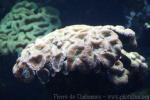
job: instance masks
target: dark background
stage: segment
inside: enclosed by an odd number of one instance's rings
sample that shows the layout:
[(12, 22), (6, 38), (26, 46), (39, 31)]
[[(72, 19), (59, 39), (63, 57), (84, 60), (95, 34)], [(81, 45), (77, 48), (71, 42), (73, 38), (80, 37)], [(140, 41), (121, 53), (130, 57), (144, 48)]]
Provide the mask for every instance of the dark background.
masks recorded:
[[(123, 25), (125, 24), (124, 13), (122, 6), (120, 4), (119, 0), (30, 0), (31, 1), (35, 1), (41, 4), (48, 6), (52, 6), (58, 9), (59, 10), (61, 15), (60, 15), (62, 22), (63, 26), (74, 24), (83, 24), (98, 25), (115, 24), (113, 25), (119, 24)], [(0, 8), (1, 12), (0, 14), (0, 18), (3, 18), (5, 15), (11, 8), (15, 3), (18, 0), (1, 0), (0, 3)], [(120, 0), (121, 1), (123, 0)]]

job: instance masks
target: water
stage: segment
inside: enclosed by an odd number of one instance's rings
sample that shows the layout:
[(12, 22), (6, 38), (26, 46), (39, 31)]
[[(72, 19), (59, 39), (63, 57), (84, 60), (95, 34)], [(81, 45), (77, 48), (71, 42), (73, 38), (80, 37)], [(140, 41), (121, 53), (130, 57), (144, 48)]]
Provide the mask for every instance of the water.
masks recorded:
[[(23, 17), (14, 17), (14, 19), (19, 21), (13, 24), (11, 17), (6, 16), (13, 16), (7, 14), (11, 12), (12, 7), (23, 0), (0, 0), (0, 21), (1, 19), (0, 28), (0, 89), (0, 100), (34, 100), (32, 99), (41, 100), (67, 100), (74, 99), (72, 100), (87, 98), (85, 99), (99, 100), (97, 99), (106, 100), (120, 100), (124, 95), (126, 98), (126, 100), (131, 99), (133, 94), (138, 98), (139, 94), (142, 100), (148, 100), (150, 91), (149, 82), (149, 67), (146, 71), (146, 75), (141, 80), (139, 75), (131, 78), (131, 83), (123, 85), (115, 85), (110, 82), (105, 75), (99, 75), (92, 72), (88, 73), (81, 73), (77, 71), (70, 73), (66, 76), (60, 73), (53, 78), (50, 78), (48, 83), (42, 85), (36, 75), (35, 79), (31, 82), (25, 82), (21, 81), (13, 76), (12, 69), (21, 51), (28, 43), (28, 42), (32, 43), (37, 37), (41, 37), (46, 34), (56, 29), (62, 28), (66, 26), (78, 24), (95, 25), (121, 25), (126, 27), (124, 28), (130, 28), (134, 30), (136, 34), (138, 45), (136, 49), (130, 48), (129, 50), (136, 52), (145, 57), (148, 66), (150, 61), (150, 52), (149, 54), (150, 47), (150, 43), (149, 41), (150, 37), (149, 33), (150, 31), (149, 27), (144, 23), (149, 23), (150, 26), (150, 19), (149, 14), (150, 2), (147, 0), (135, 0), (134, 2), (130, 0), (67, 0), (28, 0), (35, 2), (36, 6), (33, 5), (30, 7), (35, 9), (31, 9), (27, 12), (23, 10), (17, 12), (16, 15), (23, 16), (19, 13), (23, 13), (26, 18), (24, 19), (28, 19), (30, 15), (34, 14), (38, 17), (41, 10), (40, 8), (44, 7), (47, 12), (41, 16), (47, 20), (43, 23), (37, 25), (38, 22), (35, 16), (32, 20), (27, 20), (26, 23), (31, 23), (35, 22), (33, 25), (26, 27), (27, 25), (23, 24), (20, 20), (25, 18)], [(39, 25), (39, 28), (35, 28), (35, 31), (31, 31), (30, 27), (34, 26)], [(28, 38), (24, 38), (27, 36), (21, 34), (28, 34)], [(14, 41), (19, 41), (17, 46)], [(55, 9), (47, 9), (48, 6)], [(5, 44), (5, 42), (9, 41), (9, 44)], [(27, 7), (31, 4), (28, 2)], [(17, 33), (18, 38), (15, 38)], [(128, 98), (127, 95), (132, 96)], [(35, 34), (33, 36), (29, 34)], [(6, 35), (1, 35), (3, 33)], [(128, 61), (124, 63), (129, 63)]]

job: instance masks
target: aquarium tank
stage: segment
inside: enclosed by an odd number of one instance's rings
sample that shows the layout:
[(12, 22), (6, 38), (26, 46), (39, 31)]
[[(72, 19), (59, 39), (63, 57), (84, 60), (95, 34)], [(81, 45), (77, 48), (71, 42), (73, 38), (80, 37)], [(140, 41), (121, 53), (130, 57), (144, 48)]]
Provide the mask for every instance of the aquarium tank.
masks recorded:
[(0, 100), (150, 100), (150, 25), (150, 0), (0, 0)]

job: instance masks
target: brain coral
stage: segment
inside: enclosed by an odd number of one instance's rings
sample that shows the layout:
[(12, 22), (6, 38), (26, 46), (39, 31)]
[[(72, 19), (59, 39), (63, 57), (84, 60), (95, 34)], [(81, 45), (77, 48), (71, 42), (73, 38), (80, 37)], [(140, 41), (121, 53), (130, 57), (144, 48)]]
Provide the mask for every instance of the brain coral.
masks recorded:
[(24, 48), (28, 43), (30, 43), (36, 39), (34, 38), (36, 38), (54, 30), (55, 29), (60, 27), (61, 23), (59, 17), (59, 13), (55, 8), (49, 7), (43, 7), (33, 2), (23, 1), (21, 1), (14, 5), (10, 12), (1, 20), (0, 25), (0, 54), (5, 54), (3, 55), (10, 53), (18, 52)]
[[(108, 78), (112, 83), (117, 84), (124, 84), (129, 82), (132, 73), (138, 71), (141, 75), (147, 68), (147, 64), (143, 61), (145, 61), (144, 57), (140, 56), (138, 53), (125, 51), (124, 45), (131, 45), (129, 46), (134, 47), (137, 45), (135, 37), (135, 32), (130, 29), (126, 29), (122, 26), (113, 26), (109, 25), (103, 26), (98, 26), (78, 25), (73, 25), (55, 31), (43, 37), (38, 39), (33, 43), (27, 46), (22, 52), (20, 57), (18, 58), (16, 63), (13, 68), (13, 72), (16, 77), (26, 82), (31, 81), (36, 75), (42, 83), (47, 83), (50, 77), (54, 77), (57, 73), (63, 73), (65, 76), (74, 71), (78, 71), (82, 73), (87, 73), (94, 72), (100, 74), (105, 73)], [(135, 69), (136, 70), (132, 70), (132, 68)], [(124, 40), (128, 39), (128, 41)]]

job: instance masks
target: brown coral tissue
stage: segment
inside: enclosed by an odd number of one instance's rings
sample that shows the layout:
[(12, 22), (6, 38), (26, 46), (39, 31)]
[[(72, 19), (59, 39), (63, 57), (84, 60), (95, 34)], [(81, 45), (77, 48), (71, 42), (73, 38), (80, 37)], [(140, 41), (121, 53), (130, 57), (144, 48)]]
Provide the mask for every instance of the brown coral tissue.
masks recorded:
[(137, 44), (134, 30), (124, 28), (123, 26), (114, 26), (110, 25), (100, 26), (78, 25), (72, 25), (55, 31), (48, 34), (41, 38), (36, 39), (34, 43), (28, 45), (22, 52), (20, 57), (18, 58), (16, 63), (13, 68), (13, 73), (15, 77), (25, 82), (29, 82), (35, 78), (36, 75), (42, 84), (47, 83), (50, 79), (55, 77), (59, 72), (61, 75), (68, 76), (72, 73), (76, 71), (79, 73), (87, 74), (88, 73), (94, 73), (97, 75), (102, 75), (104, 74), (107, 79), (111, 82), (116, 85), (125, 84), (129, 83), (134, 75), (134, 73), (138, 74), (143, 77), (146, 70), (147, 71), (148, 67), (143, 56), (142, 56), (136, 52), (131, 52), (126, 49), (126, 47), (135, 48)]

